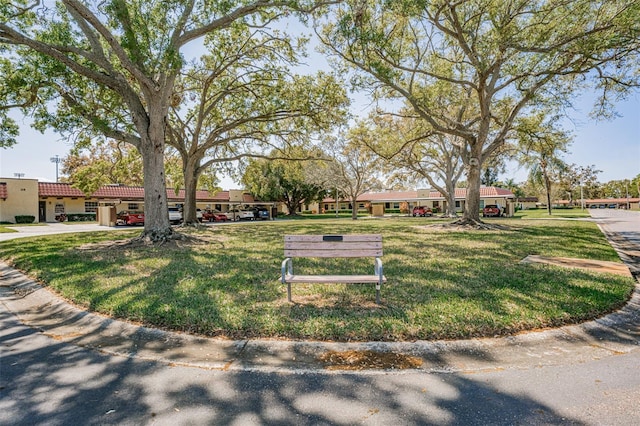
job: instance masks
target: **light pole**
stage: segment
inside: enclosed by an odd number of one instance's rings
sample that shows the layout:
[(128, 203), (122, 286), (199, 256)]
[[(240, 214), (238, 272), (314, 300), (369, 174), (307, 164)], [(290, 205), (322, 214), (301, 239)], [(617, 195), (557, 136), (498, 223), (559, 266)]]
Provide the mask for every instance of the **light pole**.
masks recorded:
[(57, 154), (55, 157), (51, 157), (50, 160), (51, 162), (56, 164), (56, 184), (58, 181), (58, 166), (63, 160)]

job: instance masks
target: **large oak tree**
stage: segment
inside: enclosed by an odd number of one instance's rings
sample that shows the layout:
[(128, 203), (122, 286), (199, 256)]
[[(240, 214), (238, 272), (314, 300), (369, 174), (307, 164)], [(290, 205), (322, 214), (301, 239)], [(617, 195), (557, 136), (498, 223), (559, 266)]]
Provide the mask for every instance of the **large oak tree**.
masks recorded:
[[(70, 129), (80, 116), (90, 122), (93, 128), (107, 137), (126, 141), (137, 148), (143, 158), (146, 215), (144, 235), (155, 242), (170, 238), (173, 233), (168, 218), (164, 162), (167, 112), (174, 99), (176, 78), (187, 62), (184, 56), (190, 44), (244, 19), (257, 25), (292, 11), (308, 12), (329, 1), (317, 0), (282, 1), (274, 0), (240, 0), (236, 1), (170, 0), (160, 2), (137, 0), (110, 0), (102, 2), (63, 0), (52, 2), (9, 0), (0, 9), (0, 48), (13, 69), (18, 69), (29, 60), (49, 73), (37, 81), (28, 81), (12, 75), (12, 80), (22, 91), (27, 85), (24, 98), (35, 92), (40, 100), (41, 111), (59, 106), (68, 117)], [(121, 115), (120, 120), (113, 120), (114, 112)], [(0, 104), (7, 105), (6, 99), (0, 99)]]
[[(541, 97), (568, 104), (575, 93), (595, 81), (603, 90), (602, 105), (606, 111), (608, 98), (638, 85), (638, 54), (640, 43), (640, 3), (634, 0), (540, 0), (437, 0), (427, 1), (383, 0), (348, 0), (337, 8), (336, 15), (319, 23), (319, 31), (327, 51), (358, 72), (359, 82), (375, 89), (378, 97), (403, 99), (437, 132), (454, 136), (461, 141), (460, 150), (466, 169), (468, 188), (463, 223), (479, 223), (480, 179), (483, 165), (512, 135), (514, 123), (521, 114), (529, 114)], [(470, 109), (441, 102), (451, 100), (450, 93), (460, 94), (459, 98), (471, 103)]]

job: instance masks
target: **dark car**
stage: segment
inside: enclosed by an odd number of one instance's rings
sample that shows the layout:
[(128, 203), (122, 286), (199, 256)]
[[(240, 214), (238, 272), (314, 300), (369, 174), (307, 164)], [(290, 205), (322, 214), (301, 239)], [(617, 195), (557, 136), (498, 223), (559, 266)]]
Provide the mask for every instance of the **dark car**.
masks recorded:
[(223, 222), (228, 220), (227, 216), (223, 213), (217, 210), (213, 209), (207, 209), (202, 212), (202, 221), (215, 222), (221, 221)]
[(270, 215), (268, 210), (267, 209), (262, 207), (257, 207), (259, 208), (253, 208), (252, 211), (253, 211), (255, 220), (268, 220), (270, 219)]
[(482, 215), (484, 217), (501, 217), (504, 212), (502, 208), (498, 205), (487, 205), (483, 208)]
[(413, 217), (420, 216), (424, 217), (428, 216), (432, 216), (432, 209), (428, 207), (424, 206), (417, 206), (413, 208)]

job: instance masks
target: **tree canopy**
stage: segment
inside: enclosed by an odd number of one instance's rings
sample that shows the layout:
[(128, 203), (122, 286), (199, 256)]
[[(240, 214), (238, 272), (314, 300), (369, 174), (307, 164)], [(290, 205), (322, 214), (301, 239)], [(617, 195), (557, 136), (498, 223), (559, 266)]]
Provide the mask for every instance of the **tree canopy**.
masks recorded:
[[(175, 101), (175, 84), (179, 74), (188, 64), (185, 54), (190, 43), (227, 28), (235, 22), (245, 21), (257, 26), (291, 13), (307, 13), (333, 1), (313, 0), (286, 1), (274, 0), (241, 0), (237, 1), (171, 0), (156, 2), (137, 0), (110, 0), (103, 2), (64, 0), (42, 4), (38, 1), (9, 0), (0, 7), (0, 47), (5, 55), (9, 70), (7, 85), (15, 90), (26, 114), (33, 114), (40, 126), (52, 126), (59, 131), (84, 131), (87, 136), (99, 135), (129, 143), (137, 148), (142, 157), (145, 189), (145, 237), (155, 241), (161, 241), (173, 235), (168, 216), (164, 163), (166, 136), (166, 121), (170, 105)], [(0, 103), (5, 107), (11, 103), (2, 89)]]
[(582, 0), (558, 1), (495, 0), (373, 1), (349, 0), (337, 7), (336, 15), (318, 23), (319, 32), (328, 53), (357, 72), (355, 83), (375, 87), (378, 98), (403, 98), (435, 131), (457, 137), (466, 171), (468, 188), (463, 223), (479, 223), (479, 195), (481, 171), (484, 163), (511, 137), (518, 117), (531, 113), (540, 101), (569, 105), (572, 95), (590, 84), (598, 85), (602, 90), (601, 105), (606, 107), (609, 96), (622, 94), (638, 85), (638, 68), (640, 5), (635, 1)]

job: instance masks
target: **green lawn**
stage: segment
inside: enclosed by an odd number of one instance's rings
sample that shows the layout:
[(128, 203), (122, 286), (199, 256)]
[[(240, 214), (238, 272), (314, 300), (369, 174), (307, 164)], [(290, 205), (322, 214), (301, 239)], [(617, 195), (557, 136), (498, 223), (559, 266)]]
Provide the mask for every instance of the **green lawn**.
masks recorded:
[(573, 218), (590, 217), (588, 210), (579, 208), (574, 208), (572, 209), (552, 209), (552, 213), (553, 214), (549, 215), (547, 210), (545, 209), (524, 210), (516, 212), (515, 217), (518, 218)]
[[(0, 243), (0, 258), (7, 259), (85, 309), (149, 325), (212, 336), (221, 335), (233, 338), (278, 337), (330, 340), (390, 340), (443, 339), (500, 335), (592, 319), (624, 304), (635, 285), (631, 278), (519, 263), (528, 254), (620, 261), (593, 222), (568, 220), (530, 220), (524, 217), (515, 219), (494, 219), (487, 222), (504, 224), (510, 229), (497, 231), (456, 231), (426, 227), (439, 221), (427, 218), (284, 221), (216, 225), (194, 234), (208, 242), (196, 245), (127, 248), (81, 247), (85, 244), (130, 237), (140, 231), (87, 233), (25, 239)], [(286, 302), (286, 287), (279, 282), (280, 266), (283, 259), (283, 234), (382, 233), (384, 240), (384, 267), (388, 282), (382, 289), (382, 305), (376, 305), (373, 285), (298, 285), (293, 288), (293, 305)], [(339, 260), (297, 259), (297, 273), (372, 273), (373, 259)]]

